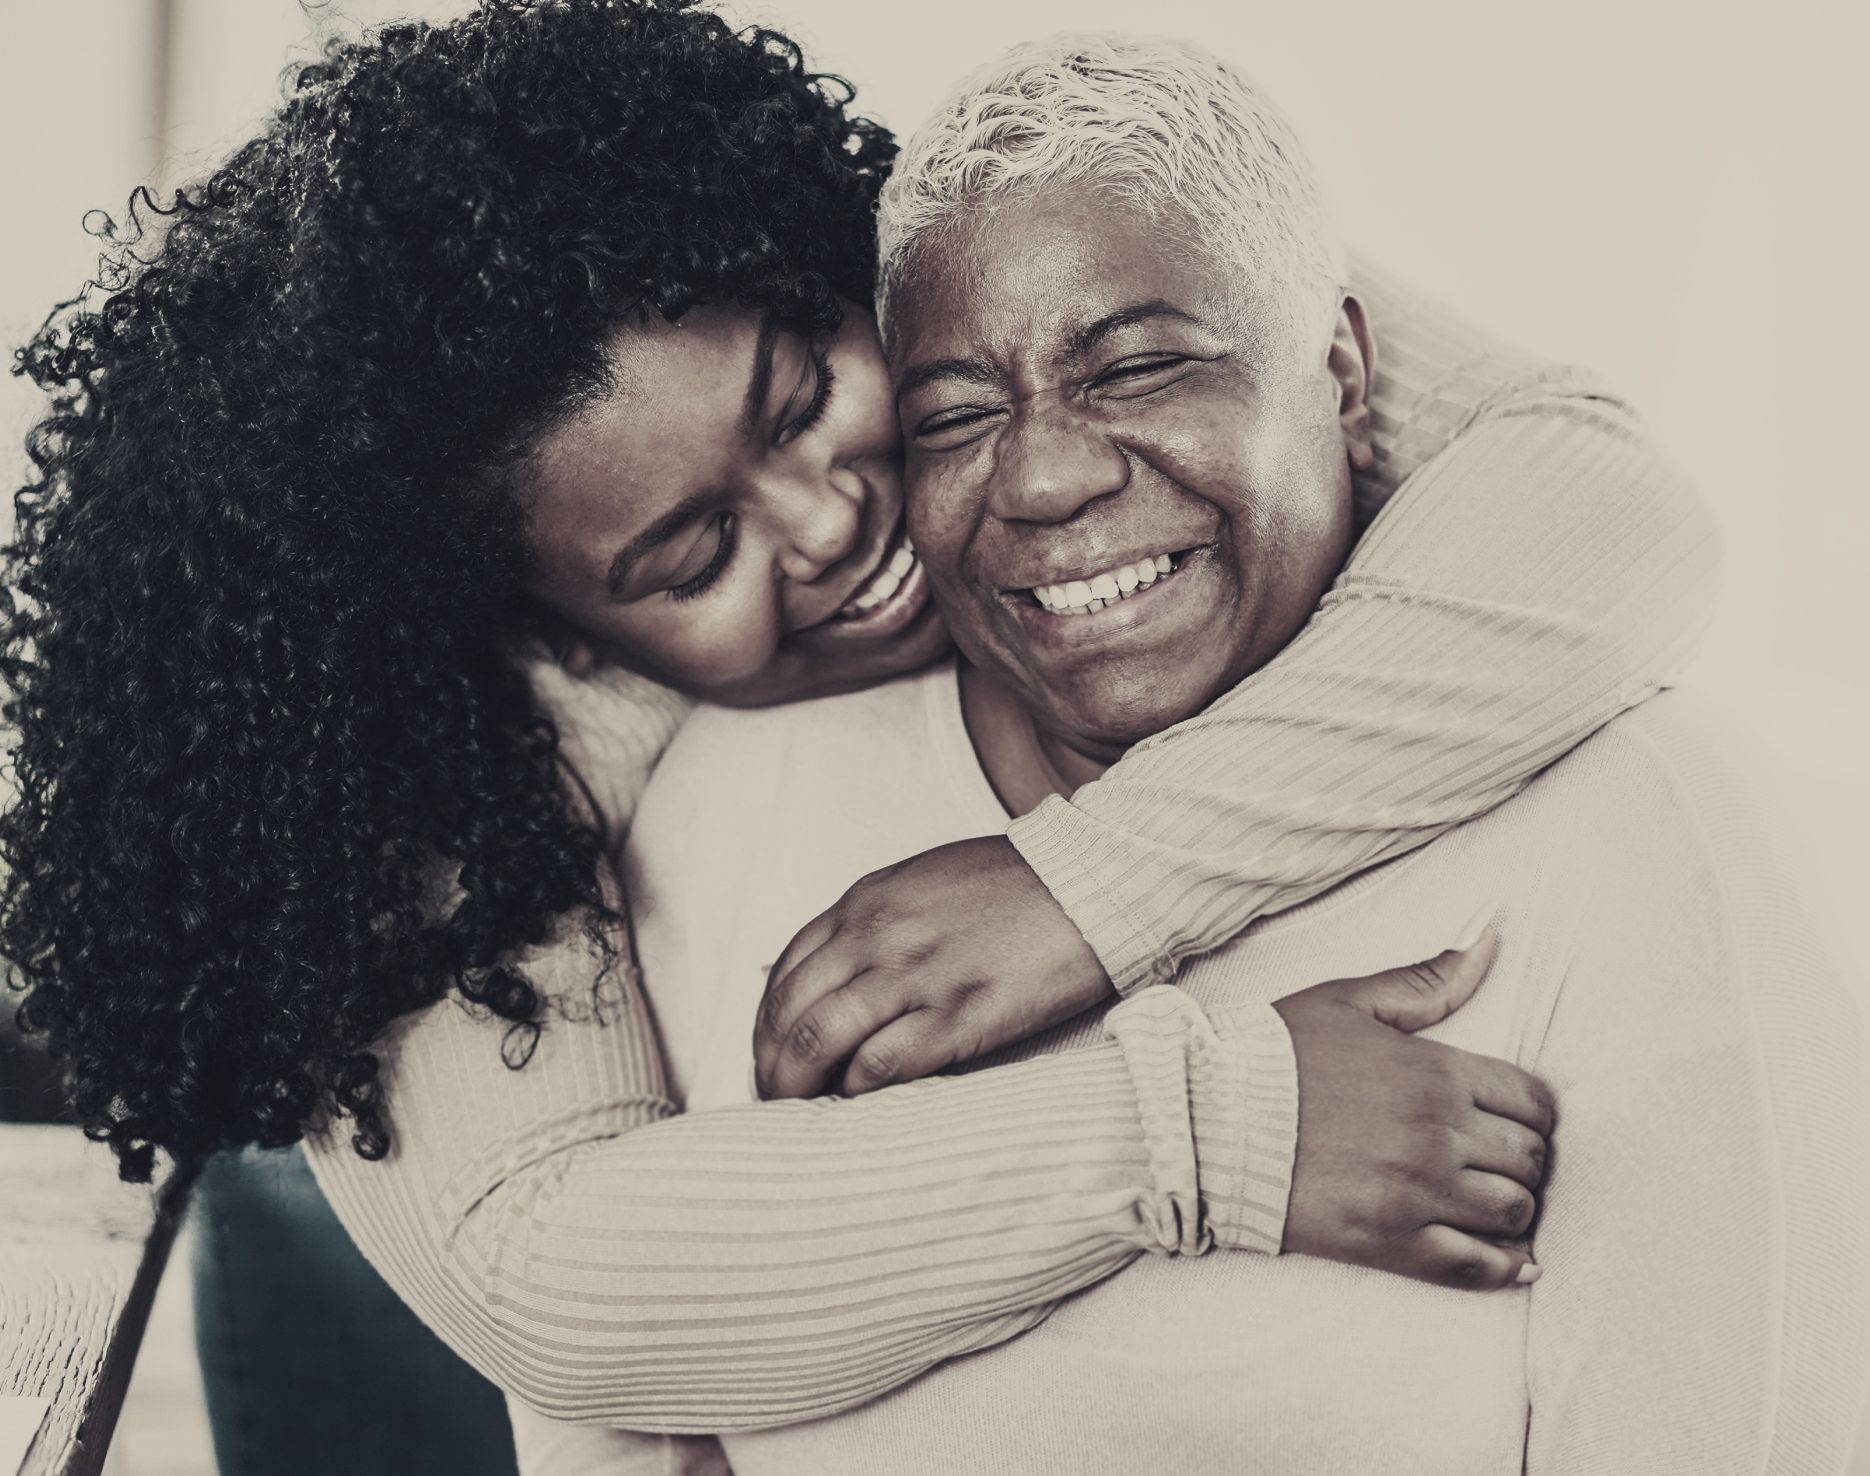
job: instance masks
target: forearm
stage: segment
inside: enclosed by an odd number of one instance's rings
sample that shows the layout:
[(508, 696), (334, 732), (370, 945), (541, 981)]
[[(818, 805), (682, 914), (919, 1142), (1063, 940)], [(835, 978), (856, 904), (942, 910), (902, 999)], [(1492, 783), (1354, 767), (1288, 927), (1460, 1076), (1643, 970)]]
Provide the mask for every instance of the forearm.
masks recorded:
[[(1277, 1250), (1296, 1127), (1295, 1078), (1284, 1027), (1264, 1008), (1224, 1013), (1211, 1024), (1179, 991), (1163, 990), (1132, 1002), (1110, 1020), (1115, 1040), (963, 1078), (927, 1080), (860, 1099), (759, 1104), (668, 1120), (666, 1098), (605, 1089), (613, 1108), (566, 1130), (520, 1134), (441, 1186), (424, 1170), (420, 1117), (459, 1084), (459, 1060), (424, 1078), (424, 1051), (405, 1052), (391, 1090), (400, 1140), (391, 1161), (369, 1165), (326, 1143), (311, 1153), (321, 1183), (346, 1226), (399, 1292), (468, 1360), (525, 1403), (551, 1416), (669, 1433), (753, 1428), (814, 1418), (867, 1401), (945, 1359), (995, 1344), (1037, 1323), (1060, 1299), (1117, 1271), (1140, 1253), (1196, 1253), (1215, 1243)], [(541, 1040), (542, 1057), (511, 1077), (558, 1071), (551, 1040), (580, 1028), (555, 1023)]]
[(1654, 450), (1626, 411), (1604, 399), (1534, 396), (1502, 405), (1419, 471), (1378, 517), (1307, 628), (1282, 654), (1200, 715), (1139, 745), (1100, 780), (1015, 822), (1010, 838), (1094, 947), (1120, 991), (1169, 978), (1182, 960), (1233, 938), (1255, 917), (1291, 906), (1495, 806), (1608, 720), (1674, 679), (1697, 646), (1718, 592), (1719, 546), (1711, 516), (1678, 470)]

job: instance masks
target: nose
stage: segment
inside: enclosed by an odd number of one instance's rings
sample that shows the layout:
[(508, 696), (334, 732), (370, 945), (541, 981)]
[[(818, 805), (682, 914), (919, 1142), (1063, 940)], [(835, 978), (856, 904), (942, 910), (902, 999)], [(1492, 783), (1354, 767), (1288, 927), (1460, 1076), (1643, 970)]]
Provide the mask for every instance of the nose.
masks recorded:
[(819, 467), (797, 468), (773, 476), (763, 489), (763, 501), (773, 529), (780, 570), (790, 580), (809, 584), (854, 552), (862, 525), (866, 493), (862, 479), (847, 469)]
[(1017, 405), (996, 449), (989, 499), (990, 510), (1002, 519), (1052, 523), (1065, 522), (1094, 499), (1124, 489), (1131, 473), (1126, 456), (1070, 396), (1044, 392)]

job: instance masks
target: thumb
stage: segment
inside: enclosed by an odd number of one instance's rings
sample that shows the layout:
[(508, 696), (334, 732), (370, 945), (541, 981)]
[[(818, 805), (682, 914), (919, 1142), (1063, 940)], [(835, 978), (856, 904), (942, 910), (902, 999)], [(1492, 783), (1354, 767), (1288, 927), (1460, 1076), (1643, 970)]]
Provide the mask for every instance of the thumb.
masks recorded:
[(1489, 931), (1467, 949), (1450, 949), (1430, 960), (1357, 979), (1338, 981), (1323, 987), (1335, 993), (1338, 1002), (1364, 1011), (1385, 1024), (1410, 1034), (1441, 1022), (1465, 1004), (1483, 981), (1497, 954), (1497, 937)]
[(596, 653), (591, 643), (580, 637), (572, 636), (566, 640), (560, 658), (562, 667), (569, 675), (580, 678), (589, 677), (597, 664)]

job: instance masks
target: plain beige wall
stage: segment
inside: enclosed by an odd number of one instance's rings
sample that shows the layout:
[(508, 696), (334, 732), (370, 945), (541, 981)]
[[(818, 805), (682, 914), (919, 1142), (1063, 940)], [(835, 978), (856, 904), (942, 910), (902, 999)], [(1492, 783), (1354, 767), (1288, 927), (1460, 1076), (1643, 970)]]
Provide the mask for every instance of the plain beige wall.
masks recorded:
[[(1869, 512), (1857, 430), (1870, 398), (1864, 343), (1870, 304), (1864, 269), (1870, 130), (1870, 11), (1858, 0), (1586, 0), (1534, 7), (1489, 0), (1257, 0), (1257, 4), (1028, 0), (770, 0), (732, 8), (795, 34), (819, 66), (852, 77), (868, 110), (900, 130), (911, 128), (957, 74), (1007, 43), (1059, 29), (1106, 26), (1187, 34), (1242, 62), (1285, 103), (1314, 147), (1352, 241), (1524, 344), (1608, 370), (1701, 480), (1728, 530), (1727, 600), (1692, 683), (1722, 698), (1758, 735), (1861, 952), (1870, 957), (1870, 867), (1862, 838), (1870, 823)], [(372, 0), (302, 8), (292, 0), (9, 0), (0, 10), (0, 193), (0, 338), (19, 344), (53, 301), (77, 288), (96, 252), (78, 225), (88, 207), (118, 208), (137, 180), (184, 178), (266, 111), (289, 53), (332, 29), (408, 11), (439, 18), (466, 5)], [(15, 380), (0, 395), (0, 429), (14, 448), (34, 401)], [(168, 67), (156, 66), (156, 21), (173, 14)]]
[[(1863, 953), (1870, 956), (1870, 864), (1858, 839), (1870, 821), (1870, 663), (1863, 652), (1870, 518), (1855, 429), (1867, 403), (1864, 179), (1870, 178), (1870, 12), (1857, 0), (1573, 0), (1561, 7), (1504, 6), (1494, 0), (1208, 3), (1204, 0), (944, 0), (928, 7), (863, 0), (736, 0), (732, 13), (791, 31), (820, 66), (856, 80), (864, 106), (900, 130), (912, 127), (957, 74), (1008, 42), (1068, 27), (1146, 28), (1189, 35), (1246, 64), (1293, 112), (1325, 170), (1350, 239), (1526, 345), (1598, 365), (1634, 398), (1719, 507), (1731, 548), (1727, 600), (1694, 680), (1730, 703), (1764, 740)], [(360, 0), (302, 8), (293, 0), (16, 0), (0, 11), (0, 181), (9, 217), (0, 259), (0, 338), (18, 344), (50, 303), (81, 282), (96, 250), (77, 226), (86, 207), (117, 208), (139, 178), (186, 179), (265, 113), (287, 60), (330, 31), (411, 11), (438, 18), (465, 10), (465, 0)], [(13, 380), (0, 397), (0, 430), (14, 446), (35, 401)], [(173, 15), (167, 73), (153, 66), (155, 19)]]

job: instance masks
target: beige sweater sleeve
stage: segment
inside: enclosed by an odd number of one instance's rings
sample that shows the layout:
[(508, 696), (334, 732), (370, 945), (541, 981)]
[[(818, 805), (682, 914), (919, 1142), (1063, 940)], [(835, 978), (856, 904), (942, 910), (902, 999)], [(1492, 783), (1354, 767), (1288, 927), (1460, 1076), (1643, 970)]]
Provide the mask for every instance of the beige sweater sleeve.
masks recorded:
[(1296, 1135), (1296, 1073), (1284, 1024), (1265, 1006), (1205, 1015), (1176, 989), (1149, 990), (1111, 1012), (1103, 1045), (959, 1078), (936, 1078), (858, 1099), (765, 1103), (679, 1117), (666, 1089), (653, 1023), (632, 979), (614, 978), (593, 995), (597, 961), (581, 938), (569, 937), (527, 963), (558, 1009), (522, 1070), (501, 1065), (502, 1022), (474, 1017), (452, 998), (400, 1023), (382, 1044), (394, 1147), (382, 1163), (357, 1158), (341, 1125), (305, 1144), (318, 1181), (349, 1233), (396, 1291), (464, 1358), (528, 1406), (555, 1417), (663, 1432), (748, 1429), (808, 1419), (860, 1404), (947, 1358), (992, 1345), (1034, 1325), (1062, 1298), (1115, 1272), (1141, 1253), (1195, 1254), (1215, 1245), (1277, 1250)]
[(1069, 802), (1054, 797), (1010, 827), (1013, 842), (1091, 943), (1121, 992), (1172, 978), (1180, 962), (1234, 937), (1255, 917), (1294, 905), (1497, 805), (1602, 725), (1676, 677), (1698, 645), (1719, 591), (1720, 545), (1711, 515), (1681, 471), (1654, 447), (1630, 410), (1585, 372), (1523, 359), (1368, 271), (1358, 281), (1378, 346), (1373, 411), (1378, 467), (1356, 487), (1360, 515), (1375, 519), (1309, 625), (1281, 655), (1196, 717), (1146, 741)]

